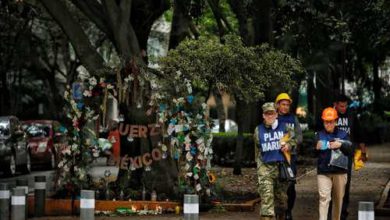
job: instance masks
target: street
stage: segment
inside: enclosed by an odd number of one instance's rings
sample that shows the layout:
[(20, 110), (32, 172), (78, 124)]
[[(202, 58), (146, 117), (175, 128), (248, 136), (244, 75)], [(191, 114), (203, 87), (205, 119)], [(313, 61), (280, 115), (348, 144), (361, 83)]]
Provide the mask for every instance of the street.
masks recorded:
[[(382, 192), (386, 184), (389, 180), (390, 174), (390, 144), (385, 144), (383, 145), (373, 146), (369, 148), (369, 162), (367, 162), (365, 167), (361, 170), (353, 172), (352, 181), (350, 211), (350, 219), (358, 219), (358, 205), (359, 201), (367, 201), (378, 202)], [(295, 207), (293, 211), (294, 219), (318, 219), (318, 198), (316, 172), (312, 171), (300, 178), (297, 184), (297, 198)], [(259, 219), (258, 209), (259, 211), (259, 204), (254, 212), (231, 212), (213, 213), (209, 212), (200, 214), (201, 219), (211, 219), (215, 220), (230, 219)], [(130, 218), (135, 220), (152, 219), (183, 219), (182, 215), (172, 215), (144, 216), (118, 217), (97, 217), (95, 218), (101, 220), (116, 219), (128, 219)], [(32, 178), (36, 175), (43, 175), (52, 176), (53, 171), (45, 171), (43, 172), (34, 172), (33, 174), (27, 175), (31, 188), (32, 186)], [(2, 179), (3, 180), (11, 182), (18, 178), (24, 177), (26, 176), (20, 176), (12, 178)], [(375, 220), (383, 220), (388, 219), (388, 216), (376, 216)], [(61, 219), (79, 219), (79, 217), (61, 217)], [(56, 219), (54, 217), (46, 217), (38, 219), (42, 220)], [(104, 172), (106, 167), (98, 167), (99, 172)]]

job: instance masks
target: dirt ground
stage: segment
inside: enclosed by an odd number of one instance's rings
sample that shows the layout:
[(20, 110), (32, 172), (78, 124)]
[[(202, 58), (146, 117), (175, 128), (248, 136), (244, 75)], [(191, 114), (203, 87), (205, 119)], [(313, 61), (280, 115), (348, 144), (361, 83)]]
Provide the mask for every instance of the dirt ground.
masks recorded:
[[(366, 163), (366, 167), (359, 171), (353, 171), (350, 202), (349, 210), (350, 214), (349, 220), (358, 219), (358, 205), (359, 201), (369, 201), (378, 202), (384, 188), (390, 177), (390, 144), (383, 144), (385, 145), (371, 146), (369, 149), (369, 162)], [(297, 183), (297, 198), (293, 214), (294, 219), (301, 220), (305, 220), (318, 219), (318, 197), (317, 188), (316, 171), (312, 169), (314, 166), (305, 166), (300, 168), (300, 177)], [(230, 175), (231, 169), (216, 169), (218, 174), (223, 176), (224, 186), (232, 189), (251, 192), (256, 191), (256, 180), (254, 168), (245, 168), (241, 179)], [(200, 214), (200, 219), (220, 220), (225, 219), (259, 219), (259, 204), (254, 212), (231, 212), (215, 213), (205, 212)], [(97, 220), (126, 219), (140, 220), (151, 219), (184, 219), (182, 215), (175, 215), (144, 216), (118, 217), (96, 217)], [(79, 219), (79, 217), (46, 217), (42, 218), (34, 218), (41, 220), (48, 220), (61, 219), (68, 220)], [(390, 216), (376, 216), (376, 220), (390, 219)]]

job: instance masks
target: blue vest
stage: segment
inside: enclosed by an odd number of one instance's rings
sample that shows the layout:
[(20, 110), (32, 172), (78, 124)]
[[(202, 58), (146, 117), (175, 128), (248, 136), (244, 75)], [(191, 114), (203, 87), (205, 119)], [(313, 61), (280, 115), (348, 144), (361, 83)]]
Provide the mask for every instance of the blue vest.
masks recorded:
[[(319, 150), (319, 152), (317, 164), (317, 171), (319, 174), (324, 173), (346, 173), (346, 170), (337, 167), (331, 166), (329, 165), (331, 156), (331, 149), (328, 149), (324, 150)], [(348, 134), (344, 131), (340, 129), (336, 128), (335, 127), (335, 131), (332, 133), (327, 133), (324, 129), (319, 132), (318, 131), (317, 141), (322, 141), (326, 142), (327, 146), (330, 143), (328, 142), (334, 140), (337, 138), (343, 140), (348, 140)]]
[(279, 123), (283, 123), (287, 126), (293, 129), (295, 129), (295, 119), (294, 115), (290, 114), (285, 114), (287, 115), (278, 115), (278, 121)]
[(345, 131), (349, 136), (351, 133), (352, 122), (348, 114), (340, 114), (339, 112), (339, 117), (336, 122), (337, 127), (341, 130)]
[(274, 162), (284, 161), (285, 160), (280, 150), (280, 141), (286, 132), (285, 125), (282, 123), (278, 123), (278, 126), (274, 129), (265, 127), (263, 123), (258, 126), (259, 143), (261, 144), (259, 146), (262, 158), (261, 160), (265, 163)]

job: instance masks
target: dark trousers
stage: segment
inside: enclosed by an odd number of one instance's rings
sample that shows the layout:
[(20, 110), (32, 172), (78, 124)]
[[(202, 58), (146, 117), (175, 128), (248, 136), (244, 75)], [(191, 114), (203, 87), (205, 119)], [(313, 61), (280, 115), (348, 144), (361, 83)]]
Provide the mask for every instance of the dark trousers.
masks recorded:
[[(288, 188), (287, 191), (288, 200), (287, 203), (287, 211), (291, 212), (293, 208), (295, 203), (296, 195), (295, 182), (289, 182)], [(297, 160), (297, 156), (294, 154), (292, 155), (291, 156), (291, 168), (295, 176), (296, 176), (297, 172), (297, 168), (296, 164)]]
[[(346, 220), (348, 216), (349, 197), (350, 193), (351, 177), (352, 171), (353, 155), (352, 156), (348, 158), (348, 164), (347, 181), (345, 190), (345, 194), (343, 198), (343, 202), (342, 207), (340, 220)], [(326, 219), (330, 220), (332, 219), (331, 215), (332, 211), (332, 201), (330, 201), (328, 212), (328, 218)]]
[(353, 156), (349, 158), (348, 170), (347, 177), (347, 181), (346, 185), (345, 194), (343, 200), (341, 215), (341, 220), (343, 220), (347, 219), (348, 213), (349, 200), (350, 194), (350, 190), (351, 180), (352, 170)]

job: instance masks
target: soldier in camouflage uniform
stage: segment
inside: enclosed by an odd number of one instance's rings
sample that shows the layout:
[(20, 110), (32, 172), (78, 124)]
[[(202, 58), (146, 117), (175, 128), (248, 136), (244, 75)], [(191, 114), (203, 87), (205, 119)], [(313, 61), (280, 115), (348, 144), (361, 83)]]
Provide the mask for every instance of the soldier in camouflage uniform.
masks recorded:
[(287, 207), (287, 196), (286, 194), (288, 183), (279, 181), (279, 174), (278, 163), (285, 161), (283, 154), (283, 152), (291, 151), (292, 147), (296, 145), (293, 137), (287, 143), (280, 140), (288, 133), (285, 124), (278, 123), (277, 114), (274, 103), (268, 102), (262, 106), (264, 122), (257, 127), (254, 132), (255, 146), (255, 154), (257, 165), (257, 170), (259, 187), (258, 189), (261, 199), (261, 206), (260, 210), (261, 220), (272, 220), (276, 215), (276, 219), (280, 220), (284, 220)]

